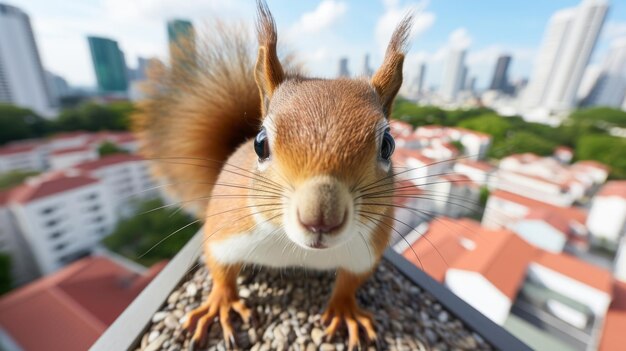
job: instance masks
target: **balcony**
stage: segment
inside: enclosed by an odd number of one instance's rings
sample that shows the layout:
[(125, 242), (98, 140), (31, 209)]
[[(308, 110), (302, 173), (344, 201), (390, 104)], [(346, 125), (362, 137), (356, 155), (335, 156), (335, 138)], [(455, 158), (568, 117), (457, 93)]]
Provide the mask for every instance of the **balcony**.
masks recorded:
[[(488, 319), (392, 250), (388, 250), (376, 273), (360, 290), (358, 296), (359, 304), (374, 313), (379, 339), (377, 345), (372, 345), (369, 349), (398, 350), (490, 350), (494, 349), (517, 350), (531, 350), (528, 346)], [(234, 317), (234, 326), (238, 332), (236, 336), (238, 346), (243, 349), (262, 350), (286, 349), (303, 350), (345, 350), (344, 335), (338, 335), (330, 342), (323, 341), (320, 314), (331, 291), (333, 276), (330, 272), (314, 272), (297, 269), (278, 270), (253, 268), (243, 270), (239, 280), (240, 292), (249, 306), (256, 310), (255, 326), (243, 325)], [(200, 260), (202, 236), (200, 232), (193, 238), (107, 330), (92, 347), (92, 351), (129, 350), (185, 350), (188, 346), (188, 335), (181, 330), (180, 322), (185, 312), (199, 305), (210, 288), (206, 270)], [(208, 350), (225, 350), (218, 324), (214, 323), (209, 331)]]

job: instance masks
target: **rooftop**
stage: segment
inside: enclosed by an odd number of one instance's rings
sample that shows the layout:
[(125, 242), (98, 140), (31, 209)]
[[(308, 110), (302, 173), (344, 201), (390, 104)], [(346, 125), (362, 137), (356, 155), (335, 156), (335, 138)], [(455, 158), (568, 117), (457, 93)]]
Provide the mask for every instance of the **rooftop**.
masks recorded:
[(626, 181), (622, 180), (623, 181), (610, 181), (606, 183), (602, 187), (596, 196), (604, 196), (606, 197), (611, 196), (620, 197), (626, 199)]
[(26, 350), (86, 350), (119, 315), (159, 271), (162, 264), (145, 276), (134, 273), (105, 257), (92, 257), (80, 260), (55, 273), (16, 290), (0, 298), (0, 327), (19, 345)]
[(587, 213), (581, 209), (574, 207), (560, 207), (512, 193), (502, 190), (496, 190), (490, 194), (490, 198), (492, 197), (516, 203), (529, 208), (534, 208), (550, 210), (558, 213), (569, 220), (573, 220), (581, 224), (586, 224)]
[(11, 191), (10, 195), (10, 200), (19, 203), (25, 203), (73, 189), (82, 187), (97, 183), (98, 179), (83, 175), (70, 175), (58, 172), (56, 173), (51, 173), (36, 177), (31, 178)]
[(624, 332), (626, 329), (626, 282), (616, 281), (613, 288), (613, 301), (606, 316), (601, 340), (599, 348), (600, 351), (621, 351), (624, 347)]
[(551, 269), (610, 295), (612, 292), (612, 285), (613, 279), (610, 272), (594, 265), (564, 253), (554, 253), (542, 251), (534, 258), (534, 262)]
[(96, 160), (84, 162), (73, 167), (85, 171), (91, 171), (105, 167), (118, 164), (135, 161), (140, 161), (144, 160), (140, 156), (128, 154), (112, 154)]
[[(376, 320), (380, 348), (483, 350), (495, 349), (528, 350), (527, 346), (482, 315), (395, 252), (388, 250), (374, 275), (358, 293), (359, 304), (373, 312)], [(300, 349), (313, 349), (336, 350), (345, 349), (344, 335), (339, 335), (331, 342), (323, 342), (320, 315), (332, 287), (333, 273), (304, 271), (298, 269), (276, 270), (263, 268), (244, 271), (239, 279), (240, 292), (248, 305), (256, 309), (257, 323), (250, 325), (242, 324), (238, 318), (234, 319), (238, 345), (244, 349), (270, 349), (291, 343), (300, 345)], [(180, 324), (186, 311), (195, 307), (204, 299), (211, 284), (210, 277), (203, 264), (197, 261), (202, 236), (197, 234), (92, 347), (92, 351), (144, 348), (150, 349), (185, 348), (190, 336), (180, 328)], [(209, 331), (209, 345), (224, 346), (219, 326), (215, 323)]]

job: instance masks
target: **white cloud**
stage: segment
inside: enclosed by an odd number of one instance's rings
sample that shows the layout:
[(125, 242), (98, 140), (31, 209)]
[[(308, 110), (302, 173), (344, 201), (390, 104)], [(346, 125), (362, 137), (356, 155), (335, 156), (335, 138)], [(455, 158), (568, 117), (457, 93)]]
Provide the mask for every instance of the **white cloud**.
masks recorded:
[(348, 8), (347, 4), (345, 2), (333, 0), (325, 0), (318, 4), (317, 8), (310, 12), (304, 13), (294, 25), (291, 31), (293, 33), (316, 33), (331, 27), (335, 23), (345, 14)]
[(462, 27), (453, 31), (450, 35), (448, 41), (448, 47), (454, 49), (460, 50), (464, 49), (468, 49), (472, 43), (472, 39), (467, 29)]
[(434, 13), (426, 11), (427, 1), (422, 1), (418, 3), (412, 3), (401, 7), (399, 0), (383, 0), (385, 11), (378, 20), (375, 30), (375, 39), (382, 54), (385, 51), (392, 34), (398, 24), (407, 13), (414, 12), (414, 20), (411, 32), (411, 39), (415, 38), (430, 28), (434, 24), (436, 17)]
[(618, 39), (626, 37), (626, 22), (617, 22), (614, 21), (606, 23), (602, 35), (610, 41), (618, 40)]

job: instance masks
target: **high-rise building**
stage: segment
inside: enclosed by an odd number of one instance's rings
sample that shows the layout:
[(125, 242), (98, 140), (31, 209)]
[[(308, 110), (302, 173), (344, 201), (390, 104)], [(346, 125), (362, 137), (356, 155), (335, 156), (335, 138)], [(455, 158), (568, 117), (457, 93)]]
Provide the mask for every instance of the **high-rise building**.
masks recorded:
[(105, 92), (125, 92), (128, 87), (127, 69), (123, 52), (120, 50), (117, 42), (107, 38), (88, 36), (88, 40), (99, 90)]
[(508, 70), (511, 60), (511, 55), (501, 55), (498, 59), (496, 65), (490, 86), (490, 90), (494, 90), (502, 92), (510, 91), (509, 86), (510, 86), (508, 78)]
[(584, 72), (596, 43), (609, 6), (607, 0), (584, 0), (578, 7), (565, 9), (557, 12), (551, 19), (545, 34), (540, 54), (528, 87), (525, 99), (525, 105), (529, 108), (538, 108), (553, 112), (564, 112), (576, 106), (576, 94), (579, 88)]
[(29, 108), (45, 116), (50, 115), (51, 100), (47, 86), (45, 75), (28, 15), (18, 8), (0, 3), (0, 102), (9, 103)]
[(181, 19), (175, 19), (167, 22), (167, 30), (170, 54), (171, 59), (176, 57), (180, 53), (184, 55), (195, 51), (195, 30), (192, 23), (190, 21)]
[(339, 61), (339, 67), (338, 76), (341, 77), (349, 77), (350, 75), (350, 73), (348, 67), (348, 58), (344, 57), (341, 57)]
[(369, 59), (369, 54), (366, 54), (364, 58), (363, 75), (363, 76), (368, 77), (372, 76), (374, 72), (373, 70), (370, 66)]
[(447, 63), (446, 61), (444, 76), (440, 93), (443, 99), (449, 102), (455, 102), (459, 92), (463, 86), (464, 74), (463, 72), (466, 71), (466, 67), (464, 63), (466, 52), (464, 49), (459, 49), (451, 48), (448, 54)]
[(588, 96), (584, 99), (583, 104), (587, 106), (606, 106), (620, 108), (624, 100), (626, 93), (626, 40), (622, 40), (613, 44), (606, 58), (599, 75), (595, 83)]
[(417, 79), (417, 91), (416, 93), (421, 96), (424, 92), (424, 85), (426, 74), (426, 66), (424, 63), (420, 63), (419, 71)]
[(69, 85), (66, 80), (62, 77), (46, 70), (46, 78), (48, 86), (48, 89), (51, 95), (52, 104), (56, 106), (60, 106), (60, 99), (70, 94), (70, 89)]

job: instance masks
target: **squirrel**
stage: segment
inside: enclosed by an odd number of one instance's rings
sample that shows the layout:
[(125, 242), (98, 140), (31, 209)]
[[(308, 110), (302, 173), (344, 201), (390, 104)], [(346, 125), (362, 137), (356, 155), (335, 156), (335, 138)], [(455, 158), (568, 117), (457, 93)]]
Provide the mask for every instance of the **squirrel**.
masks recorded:
[[(147, 160), (156, 160), (150, 167), (168, 186), (168, 191), (185, 204), (196, 203), (194, 210), (204, 222), (203, 256), (214, 283), (205, 303), (187, 314), (184, 326), (191, 334), (191, 345), (203, 344), (209, 326), (217, 316), (227, 345), (235, 346), (234, 330), (227, 315), (234, 310), (245, 322), (251, 319), (251, 311), (238, 295), (237, 278), (243, 265), (250, 264), (274, 267), (298, 266), (318, 270), (336, 270), (336, 281), (322, 319), (327, 326), (325, 333), (330, 339), (342, 325), (347, 326), (349, 349), (359, 346), (364, 338), (372, 342), (377, 338), (372, 315), (357, 305), (356, 292), (374, 271), (390, 239), (392, 224), (393, 177), (391, 159), (395, 144), (388, 125), (392, 105), (402, 83), (402, 70), (413, 15), (407, 14), (394, 31), (380, 68), (371, 77), (327, 79), (309, 78), (297, 72), (292, 63), (281, 64), (277, 51), (277, 32), (274, 20), (265, 2), (258, 0), (256, 26), (258, 54), (254, 63), (244, 29), (219, 25), (205, 46), (192, 45), (180, 51), (169, 67), (161, 66), (152, 70), (147, 98), (132, 119), (140, 144), (140, 152)], [(380, 195), (374, 200), (366, 200), (368, 191)]]

